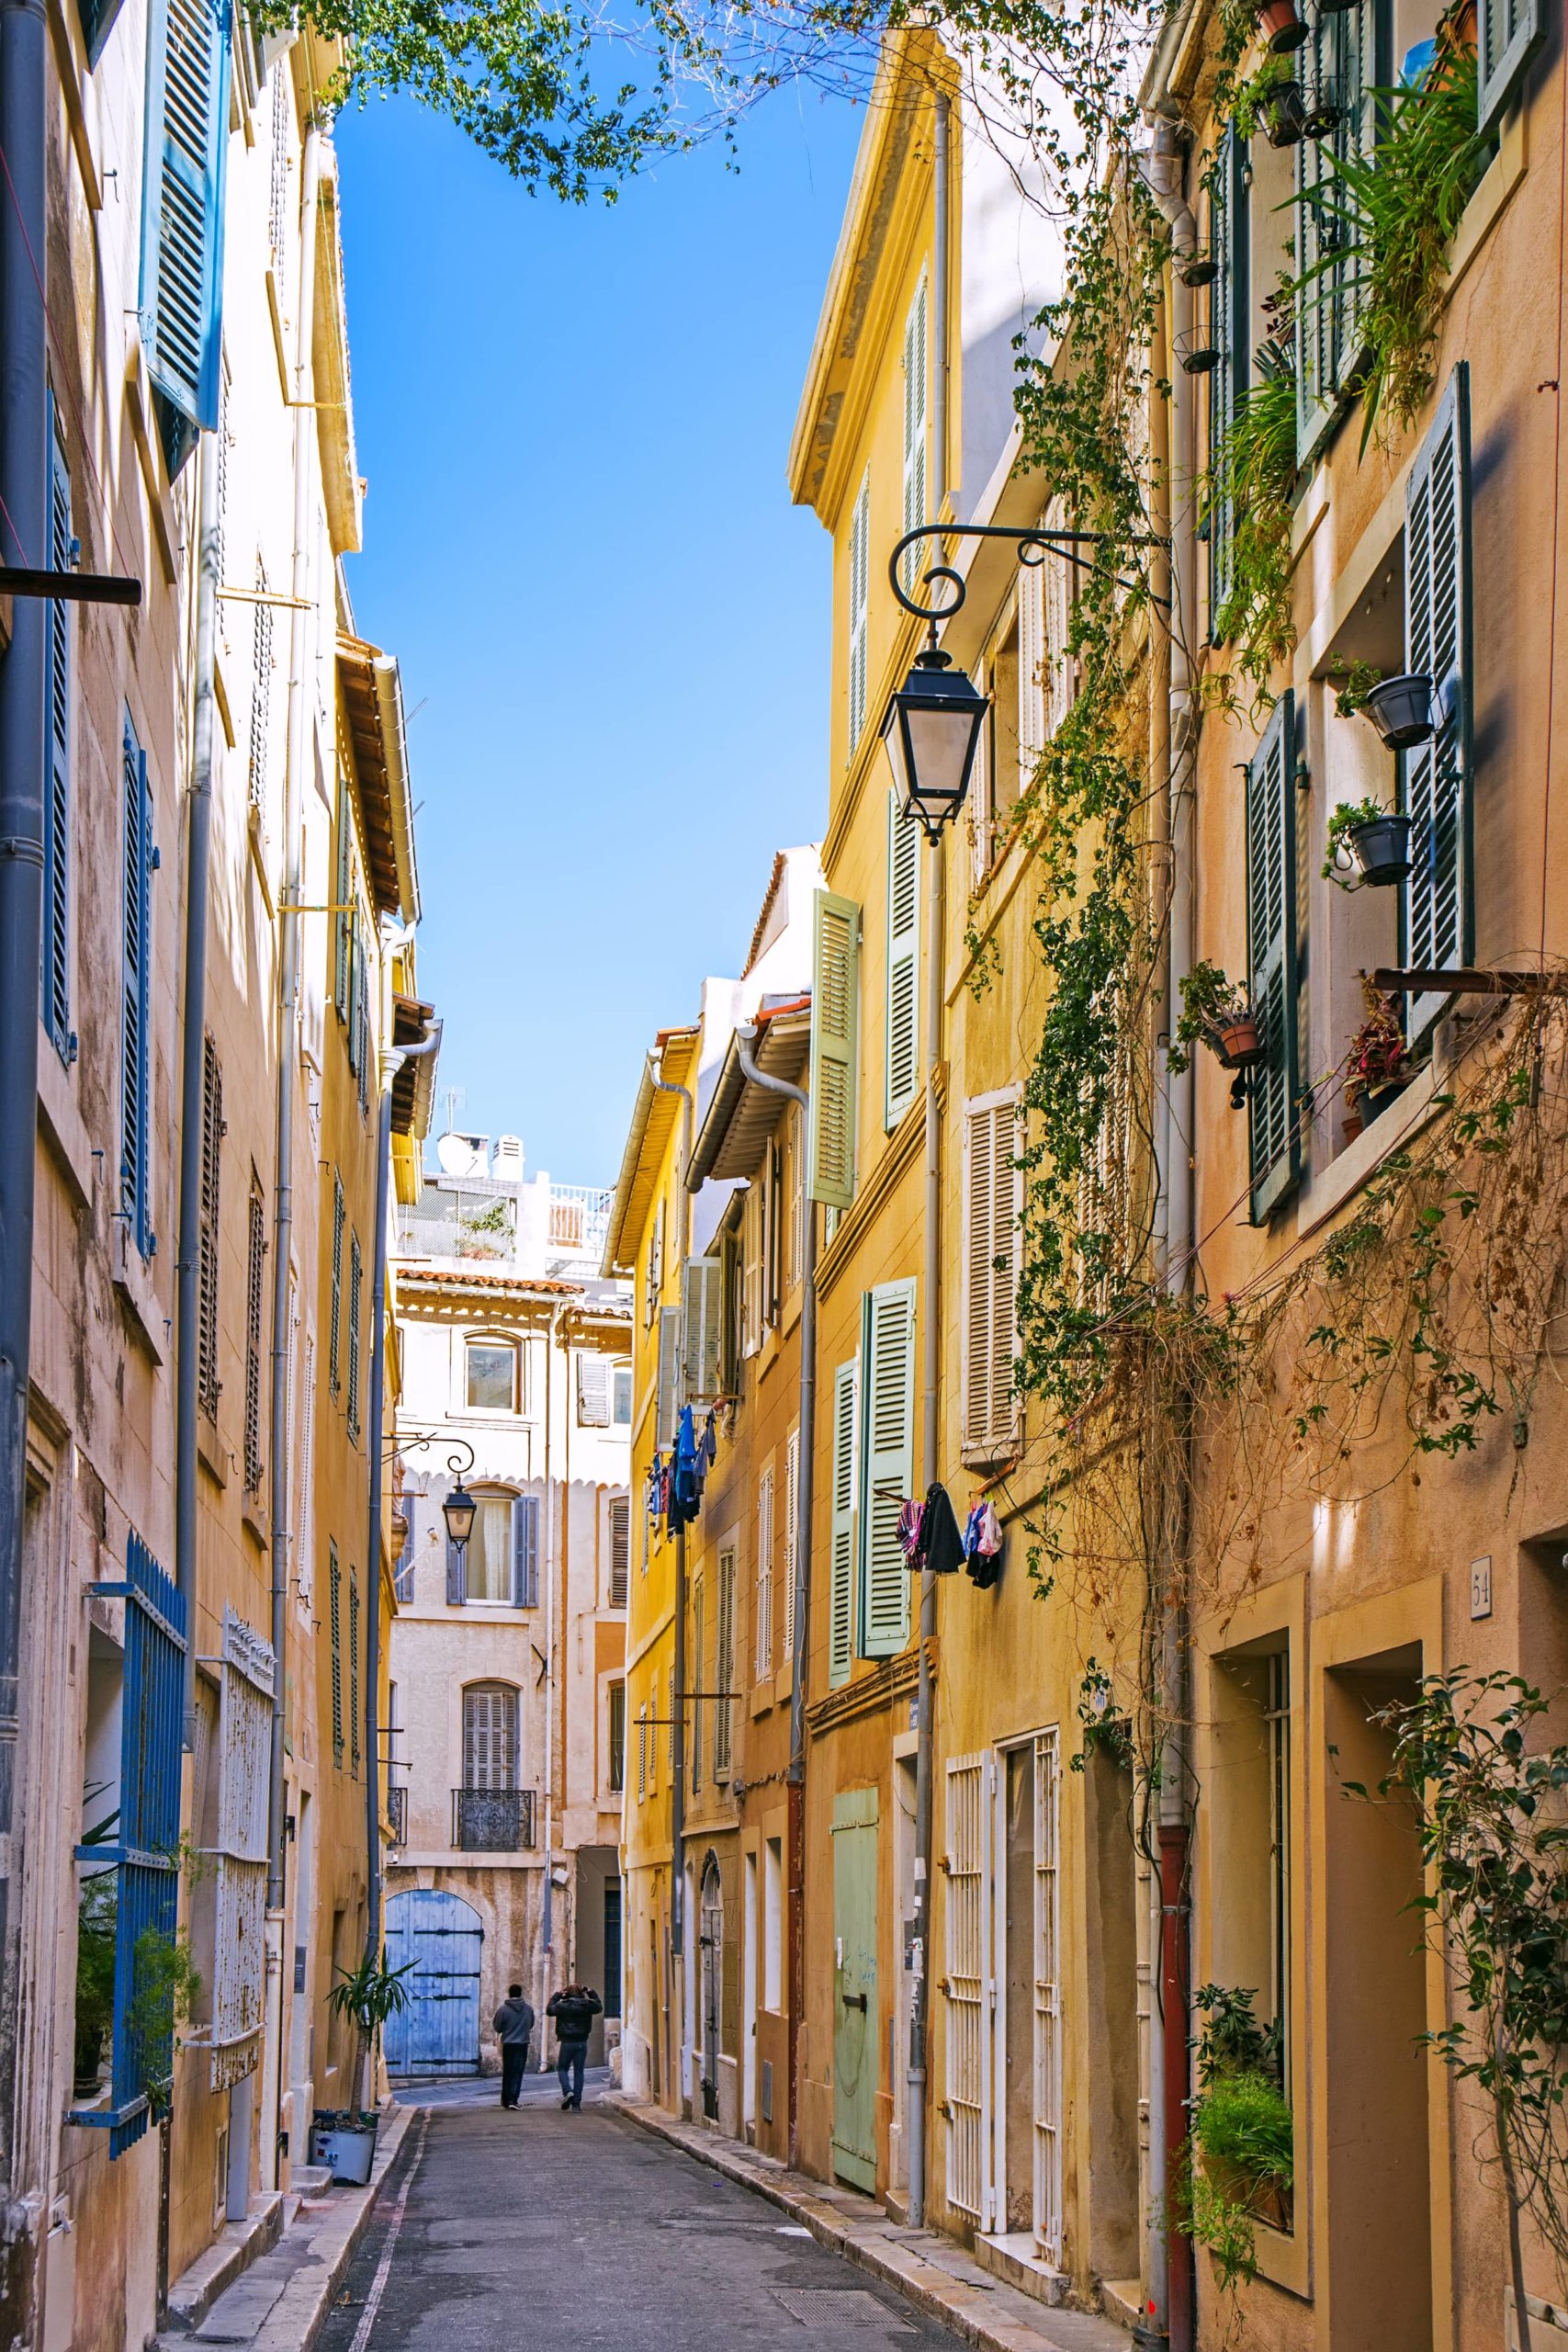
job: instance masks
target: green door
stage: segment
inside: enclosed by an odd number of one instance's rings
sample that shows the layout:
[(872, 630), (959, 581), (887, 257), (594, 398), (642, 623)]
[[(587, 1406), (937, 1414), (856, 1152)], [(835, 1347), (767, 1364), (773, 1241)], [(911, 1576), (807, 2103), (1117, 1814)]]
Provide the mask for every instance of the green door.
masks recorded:
[(834, 2110), (833, 2161), (835, 2174), (854, 2187), (875, 2191), (875, 2098), (879, 2046), (876, 1973), (877, 1845), (878, 1800), (875, 1789), (839, 1793), (835, 1801), (832, 1829), (834, 1861)]

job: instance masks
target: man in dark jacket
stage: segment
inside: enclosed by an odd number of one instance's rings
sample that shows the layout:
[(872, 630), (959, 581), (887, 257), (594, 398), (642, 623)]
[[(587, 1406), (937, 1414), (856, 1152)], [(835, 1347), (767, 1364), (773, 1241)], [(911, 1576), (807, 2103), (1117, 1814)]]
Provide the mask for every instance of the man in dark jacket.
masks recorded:
[(555, 2022), (558, 2042), (558, 2075), (562, 2094), (562, 2109), (581, 2109), (587, 2043), (595, 2016), (602, 2010), (602, 2002), (596, 1992), (585, 1985), (565, 1985), (549, 1998), (546, 2015)]
[(493, 2027), (501, 2041), (502, 2064), (501, 2100), (502, 2108), (514, 2108), (518, 2105), (529, 2045), (536, 2020), (534, 2010), (524, 1996), (521, 1984), (511, 1984), (508, 1997), (494, 2015)]

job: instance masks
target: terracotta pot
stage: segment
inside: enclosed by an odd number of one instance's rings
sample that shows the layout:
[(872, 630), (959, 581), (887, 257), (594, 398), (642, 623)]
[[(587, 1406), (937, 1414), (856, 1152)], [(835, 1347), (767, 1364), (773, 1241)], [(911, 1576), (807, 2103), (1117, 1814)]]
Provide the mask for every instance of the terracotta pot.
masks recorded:
[(1223, 1068), (1245, 1070), (1262, 1058), (1264, 1050), (1256, 1016), (1249, 1012), (1216, 1019), (1209, 1032), (1209, 1041)]
[(1290, 53), (1302, 46), (1308, 37), (1308, 27), (1297, 12), (1294, 0), (1264, 0), (1258, 12), (1258, 24), (1271, 51), (1277, 54)]

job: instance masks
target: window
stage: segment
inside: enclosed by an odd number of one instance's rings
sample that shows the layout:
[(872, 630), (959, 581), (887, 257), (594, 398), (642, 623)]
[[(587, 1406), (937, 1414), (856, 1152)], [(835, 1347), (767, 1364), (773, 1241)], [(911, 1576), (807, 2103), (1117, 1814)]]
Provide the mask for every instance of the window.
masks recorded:
[(665, 1449), (674, 1443), (680, 1404), (680, 1358), (682, 1317), (681, 1308), (672, 1306), (660, 1310), (655, 1445)]
[(341, 1392), (341, 1343), (343, 1247), (345, 1221), (345, 1200), (341, 1177), (334, 1169), (333, 1187), (329, 1363), (330, 1387), (334, 1399)]
[(712, 1256), (687, 1260), (682, 1271), (682, 1400), (699, 1411), (720, 1397), (723, 1325), (723, 1269), (720, 1260)]
[(1246, 774), (1249, 995), (1258, 1014), (1265, 1057), (1254, 1073), (1247, 1091), (1252, 1218), (1261, 1223), (1294, 1184), (1300, 1167), (1297, 1053), (1297, 972), (1295, 801), (1293, 695), (1286, 690), (1276, 706), (1262, 741)]
[(577, 1357), (577, 1419), (580, 1426), (603, 1428), (610, 1425), (610, 1367), (604, 1358), (581, 1351)]
[[(1402, 960), (1411, 967), (1445, 970), (1466, 962), (1472, 950), (1471, 809), (1470, 501), (1467, 364), (1461, 362), (1450, 379), (1432, 426), (1412, 466), (1405, 494), (1405, 657), (1407, 669), (1431, 676), (1440, 723), (1430, 741), (1401, 755), (1401, 806), (1410, 813), (1412, 872), (1401, 893)], [(1427, 1028), (1447, 1001), (1441, 989), (1410, 999), (1408, 1019), (1413, 1039)]]
[[(903, 451), (902, 492), (903, 532), (907, 534), (930, 520), (927, 500), (928, 432), (928, 283), (922, 275), (906, 325), (903, 353)], [(930, 548), (919, 545), (906, 551), (901, 573), (906, 593), (911, 592), (931, 560)]]
[(632, 1420), (633, 1382), (632, 1365), (628, 1363), (612, 1365), (611, 1374), (612, 1425), (620, 1428), (629, 1428)]
[(799, 1427), (790, 1431), (785, 1451), (784, 1510), (784, 1657), (786, 1662), (794, 1658), (795, 1647), (795, 1587), (797, 1547), (797, 1516), (799, 1469)]
[[(58, 598), (46, 605), (46, 704), (50, 735), (49, 765), (44, 796), (44, 854), (41, 976), (41, 1011), (46, 1030), (64, 1063), (74, 1059), (74, 1041), (70, 1025), (70, 827), (71, 605)], [(70, 479), (52, 394), (49, 398), (50, 500), (49, 541), (51, 569), (63, 572), (71, 568), (73, 541)]]
[(462, 1587), (457, 1597), (467, 1601), (513, 1605), (515, 1581), (517, 1536), (514, 1520), (514, 1500), (521, 1499), (502, 1495), (480, 1494), (476, 1497), (475, 1519), (462, 1564)]
[[(1246, 146), (1228, 125), (1222, 136), (1210, 179), (1210, 247), (1218, 268), (1211, 291), (1211, 342), (1219, 349), (1219, 361), (1209, 377), (1209, 465), (1217, 471), (1224, 446), (1250, 380), (1250, 329), (1248, 167)], [(1229, 500), (1217, 503), (1211, 512), (1209, 529), (1209, 632), (1217, 641), (1223, 626), (1221, 616), (1232, 586), (1232, 556), (1235, 519)]]
[(265, 564), (258, 552), (255, 584), (258, 597), (254, 607), (252, 701), (249, 751), (249, 804), (252, 812), (265, 829), (269, 805), (271, 707), (273, 692), (272, 605), (267, 597), (268, 584)]
[(151, 1221), (150, 1152), (152, 1067), (150, 1002), (152, 937), (152, 809), (146, 759), (127, 712), (122, 739), (123, 814), (122, 915), (122, 1062), (120, 1119), (120, 1205), (142, 1259), (150, 1258), (155, 1245)]
[(870, 533), (870, 478), (868, 469), (861, 483), (852, 514), (849, 578), (848, 709), (848, 746), (852, 757), (865, 723), (868, 684), (868, 640)]
[(862, 1360), (865, 1367), (859, 1521), (859, 1651), (868, 1658), (896, 1655), (908, 1641), (909, 1577), (897, 1527), (902, 1499), (909, 1495), (912, 1477), (915, 1284), (905, 1281), (881, 1286), (864, 1295)]
[(265, 1194), (254, 1167), (247, 1206), (247, 1285), (245, 1363), (244, 1470), (246, 1492), (254, 1498), (260, 1496), (264, 1476), (261, 1449), (265, 1270)]
[(518, 1408), (518, 1350), (509, 1342), (468, 1340), (466, 1346), (466, 1405), (470, 1409), (513, 1414)]
[(781, 1314), (784, 1290), (784, 1153), (776, 1138), (768, 1147), (766, 1165), (765, 1241), (763, 1285), (763, 1309), (766, 1324), (776, 1327)]
[(222, 2088), (253, 2071), (259, 2054), (264, 1982), (263, 1962), (272, 1709), (276, 1667), (271, 1645), (226, 1607), (222, 1625), (219, 1727), (220, 1746), (210, 2035), (212, 2088)]
[(348, 1306), (348, 1375), (346, 1413), (348, 1435), (352, 1442), (357, 1444), (361, 1431), (361, 1334), (363, 1267), (360, 1247), (356, 1233), (351, 1237)]
[(175, 474), (195, 446), (197, 429), (217, 425), (220, 384), (223, 147), (228, 130), (229, 12), (188, 0), (155, 0), (150, 28), (146, 156), (142, 218), (140, 307), (149, 376), (160, 401), (160, 421), (170, 474)]
[(762, 2007), (770, 2013), (781, 2014), (783, 2007), (783, 1846), (780, 1838), (771, 1838), (765, 1841), (763, 1875), (762, 1968)]
[(1291, 1662), (1287, 1640), (1280, 1634), (1214, 1660), (1213, 1689), (1213, 1793), (1224, 1866), (1215, 1888), (1216, 1962), (1223, 1958), (1225, 1981), (1253, 1989), (1258, 2020), (1280, 2028), (1284, 2087), (1290, 2089), (1289, 2044), (1292, 2000), (1291, 1731)]
[(637, 1794), (640, 1804), (647, 1792), (648, 1771), (648, 1706), (645, 1702), (639, 1708), (637, 1721), (638, 1738), (637, 1745)]
[(518, 1787), (518, 1699), (515, 1688), (499, 1683), (472, 1684), (464, 1690), (462, 1704), (463, 1787), (475, 1791), (509, 1791)]
[(732, 1691), (735, 1663), (736, 1552), (731, 1546), (718, 1552), (714, 1690), (716, 1693), (713, 1746), (713, 1770), (715, 1781), (728, 1780), (731, 1767), (732, 1745)]
[(412, 1605), (415, 1598), (417, 1556), (416, 1517), (417, 1498), (411, 1492), (406, 1491), (396, 1498), (396, 1508), (403, 1521), (404, 1535), (393, 1571), (394, 1597), (400, 1607)]
[(773, 1600), (774, 1478), (771, 1465), (759, 1478), (756, 1529), (756, 1574), (754, 1636), (754, 1679), (760, 1683), (771, 1673), (773, 1662)]
[(630, 1498), (626, 1496), (612, 1496), (608, 1501), (609, 1566), (609, 1607), (625, 1610), (628, 1601), (630, 1533)]
[(657, 1792), (658, 1780), (660, 1695), (660, 1676), (656, 1670), (650, 1679), (648, 1716), (648, 1728), (650, 1735), (648, 1744), (647, 1770), (647, 1784), (649, 1794)]
[(355, 919), (355, 1017), (357, 1032), (357, 1057), (352, 1057), (357, 1078), (357, 1101), (362, 1116), (367, 1112), (369, 1094), (369, 1075), (373, 1055), (370, 1008), (370, 958), (367, 947), (366, 929), (357, 913)]
[(625, 1681), (614, 1681), (608, 1687), (608, 1787), (614, 1793), (623, 1793), (625, 1789), (626, 1758), (626, 1700)]
[(329, 1587), (332, 1728), (334, 1763), (341, 1769), (344, 1747), (344, 1720), (341, 1566), (335, 1540), (329, 1540)]
[(919, 835), (919, 820), (899, 812), (896, 795), (890, 790), (887, 797), (888, 839), (886, 944), (887, 967), (886, 1029), (886, 1125), (892, 1128), (915, 1098), (919, 1084), (919, 1021), (918, 1005)]
[(982, 1455), (1010, 1448), (1016, 1430), (1013, 1399), (1019, 1222), (1021, 1209), (1021, 1178), (1018, 1167), (1018, 1098), (1012, 1091), (1000, 1098), (987, 1098), (966, 1108), (964, 1120), (964, 1443), (966, 1452)]
[(819, 889), (815, 895), (812, 1017), (809, 1075), (807, 1197), (830, 1207), (848, 1208), (854, 1186), (860, 909), (856, 903)]
[(360, 1670), (360, 1620), (361, 1605), (360, 1586), (357, 1569), (351, 1568), (349, 1576), (349, 1732), (352, 1777), (358, 1779), (362, 1758), (362, 1720)]
[(1332, 428), (1343, 390), (1359, 357), (1362, 273), (1333, 204), (1331, 167), (1370, 153), (1375, 136), (1377, 111), (1367, 93), (1391, 81), (1386, 9), (1381, 0), (1357, 0), (1357, 5), (1317, 17), (1305, 55), (1303, 75), (1320, 105), (1335, 107), (1337, 116), (1326, 136), (1300, 143), (1296, 155), (1296, 251), (1303, 279), (1297, 310), (1298, 389), (1297, 458), (1304, 467)]
[(204, 1040), (197, 1296), (197, 1399), (201, 1410), (215, 1419), (220, 1397), (218, 1294), (219, 1290), (221, 1146), (224, 1131), (221, 1069), (211, 1036)]

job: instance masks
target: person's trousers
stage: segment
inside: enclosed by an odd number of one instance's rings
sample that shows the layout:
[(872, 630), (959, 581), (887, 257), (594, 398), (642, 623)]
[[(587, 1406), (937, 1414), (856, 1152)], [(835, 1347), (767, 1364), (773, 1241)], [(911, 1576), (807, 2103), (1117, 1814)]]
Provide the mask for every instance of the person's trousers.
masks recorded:
[(514, 2107), (519, 2101), (526, 2063), (527, 2047), (525, 2043), (502, 2044), (501, 2103), (503, 2107)]
[(570, 2098), (581, 2105), (584, 2076), (586, 2042), (579, 2041), (562, 2042), (559, 2046), (557, 2070), (563, 2098)]

